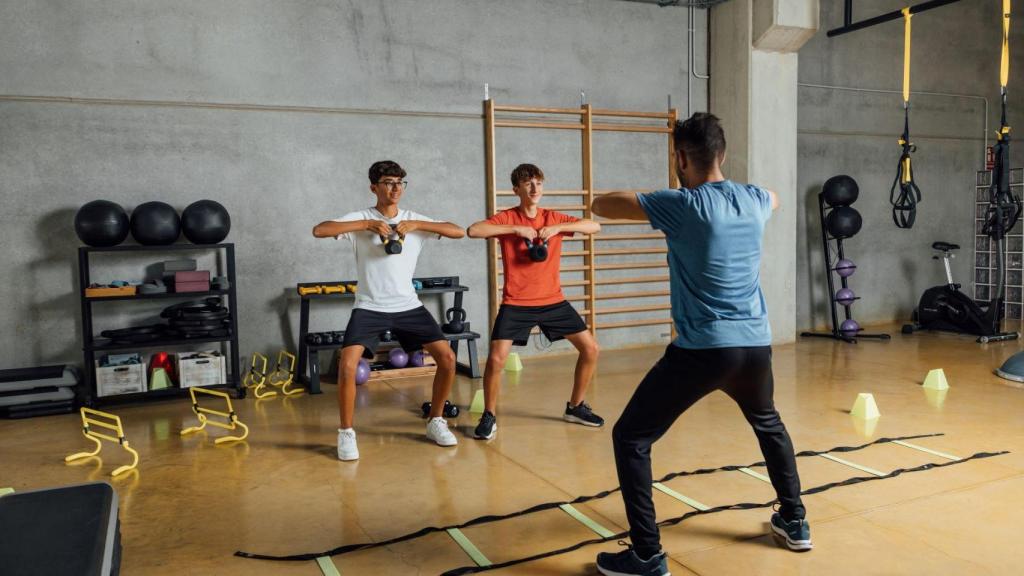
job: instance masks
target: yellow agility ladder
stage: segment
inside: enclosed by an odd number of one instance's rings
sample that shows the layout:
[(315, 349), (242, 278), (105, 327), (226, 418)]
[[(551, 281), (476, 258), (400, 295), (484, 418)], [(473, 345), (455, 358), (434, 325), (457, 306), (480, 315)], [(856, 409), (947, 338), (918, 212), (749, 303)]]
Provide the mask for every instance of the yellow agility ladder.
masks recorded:
[[(132, 464), (120, 466), (111, 472), (111, 476), (116, 476), (136, 468), (139, 460), (139, 455), (137, 451), (130, 447), (124, 432), (120, 418), (115, 415), (86, 407), (82, 407), (80, 411), (84, 436), (96, 444), (95, 449), (91, 452), (80, 452), (65, 457), (65, 462), (69, 462), (98, 455), (102, 449), (102, 440), (116, 442), (125, 450), (133, 456)], [(116, 432), (116, 437), (92, 430), (90, 426), (105, 428)]]
[[(206, 426), (210, 425), (229, 430), (234, 430), (239, 427), (243, 430), (242, 436), (227, 436), (216, 439), (215, 444), (243, 440), (248, 436), (249, 430), (247, 426), (239, 420), (233, 409), (230, 396), (221, 391), (204, 388), (193, 387), (189, 389), (192, 401), (192, 409), (199, 419), (199, 426), (187, 428), (179, 432), (182, 436), (203, 430)], [(227, 404), (227, 412), (219, 411), (201, 407), (196, 393), (223, 398)], [(210, 420), (207, 415), (219, 416), (226, 419), (227, 423)]]

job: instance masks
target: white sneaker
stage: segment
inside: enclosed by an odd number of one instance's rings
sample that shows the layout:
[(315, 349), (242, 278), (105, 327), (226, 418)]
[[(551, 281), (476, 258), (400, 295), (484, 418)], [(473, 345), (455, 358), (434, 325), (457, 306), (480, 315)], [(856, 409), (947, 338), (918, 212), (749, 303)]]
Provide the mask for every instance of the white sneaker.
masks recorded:
[(448, 447), (457, 445), (457, 439), (449, 429), (446, 420), (440, 416), (429, 420), (426, 429), (426, 434), (427, 438), (433, 441), (440, 446)]
[(351, 427), (347, 429), (338, 429), (338, 438), (337, 451), (338, 459), (344, 461), (353, 461), (359, 459), (359, 454), (356, 439), (356, 433)]

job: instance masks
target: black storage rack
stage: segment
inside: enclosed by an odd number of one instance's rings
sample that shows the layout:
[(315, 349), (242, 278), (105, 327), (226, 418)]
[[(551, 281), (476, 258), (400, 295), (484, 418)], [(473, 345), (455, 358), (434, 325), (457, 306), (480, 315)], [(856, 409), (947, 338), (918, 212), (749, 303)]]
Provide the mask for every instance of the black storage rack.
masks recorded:
[[(348, 293), (315, 294), (300, 295), (300, 325), (297, 346), (299, 352), (297, 362), (297, 380), (306, 385), (310, 394), (322, 394), (320, 383), (319, 351), (339, 349), (341, 344), (331, 344), (315, 345), (307, 343), (310, 320), (310, 303), (315, 300), (347, 299), (354, 300), (356, 294)], [(456, 356), (456, 371), (475, 379), (481, 377), (478, 360), (477, 342), (481, 335), (470, 330), (470, 322), (465, 322), (465, 332), (458, 334), (444, 334)], [(463, 308), (463, 293), (470, 289), (460, 284), (459, 276), (441, 276), (439, 277), (418, 277), (413, 279), (427, 285), (416, 290), (417, 295), (442, 295), (453, 292), (453, 307)], [(296, 289), (328, 285), (358, 285), (356, 280), (309, 282), (297, 283)], [(459, 341), (466, 341), (468, 362), (458, 362)], [(440, 286), (431, 286), (434, 282), (444, 284)]]
[[(226, 389), (234, 390), (236, 398), (245, 398), (245, 388), (241, 385), (238, 346), (236, 279), (234, 243), (221, 243), (217, 244), (175, 244), (158, 246), (124, 245), (103, 248), (82, 246), (78, 250), (79, 290), (82, 323), (84, 368), (83, 375), (84, 403), (91, 406), (103, 403), (114, 403), (147, 400), (157, 398), (188, 396), (188, 388), (176, 387), (100, 397), (96, 391), (95, 361), (96, 353), (123, 350), (152, 349), (206, 343), (229, 343), (227, 382), (208, 387)], [(225, 254), (224, 266), (229, 283), (228, 289), (199, 292), (144, 294), (118, 296), (86, 297), (85, 290), (90, 284), (90, 255), (95, 253), (204, 251), (223, 250)], [(214, 296), (227, 296), (230, 310), (230, 335), (221, 337), (164, 339), (128, 344), (116, 344), (93, 335), (93, 303), (130, 300), (135, 301), (170, 299), (184, 300), (199, 299)]]

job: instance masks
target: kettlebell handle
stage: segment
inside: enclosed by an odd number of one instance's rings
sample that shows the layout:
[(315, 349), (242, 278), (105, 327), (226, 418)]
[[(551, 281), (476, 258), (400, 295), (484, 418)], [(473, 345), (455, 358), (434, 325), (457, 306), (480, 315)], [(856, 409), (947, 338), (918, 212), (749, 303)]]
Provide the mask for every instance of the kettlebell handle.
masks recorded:
[(456, 320), (456, 316), (458, 316), (457, 321), (465, 321), (466, 317), (466, 311), (461, 308), (457, 308), (453, 307), (448, 309), (446, 313), (446, 319), (450, 322)]

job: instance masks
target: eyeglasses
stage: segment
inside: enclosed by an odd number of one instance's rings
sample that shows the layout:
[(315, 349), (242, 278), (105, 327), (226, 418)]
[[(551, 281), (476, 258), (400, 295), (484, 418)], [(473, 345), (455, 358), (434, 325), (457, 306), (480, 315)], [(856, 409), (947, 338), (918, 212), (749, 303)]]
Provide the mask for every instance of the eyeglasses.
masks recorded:
[(387, 181), (381, 180), (377, 184), (386, 188), (392, 190), (399, 188), (403, 189), (407, 188), (409, 183), (407, 180), (401, 181), (393, 181), (389, 180)]

